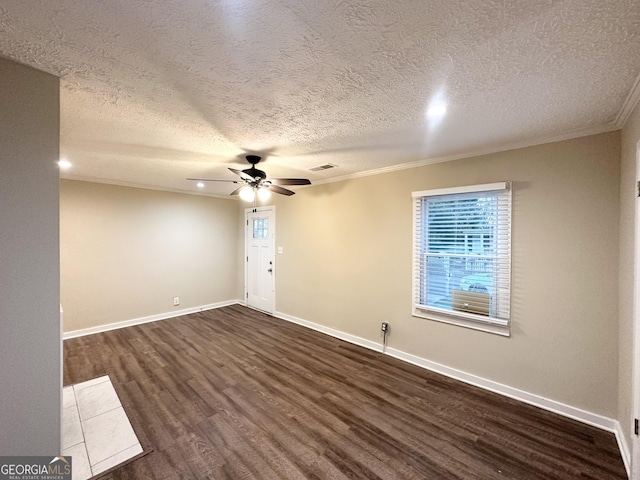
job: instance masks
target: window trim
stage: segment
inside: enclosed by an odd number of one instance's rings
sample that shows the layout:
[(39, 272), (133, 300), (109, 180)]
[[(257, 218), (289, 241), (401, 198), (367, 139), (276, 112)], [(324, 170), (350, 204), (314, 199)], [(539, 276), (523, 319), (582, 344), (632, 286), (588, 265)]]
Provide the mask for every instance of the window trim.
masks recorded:
[[(498, 182), (494, 183), (437, 189), (412, 192), (413, 225), (412, 246), (412, 316), (487, 332), (510, 337), (510, 314), (508, 319), (493, 318), (459, 311), (452, 311), (436, 307), (428, 307), (419, 303), (420, 276), (420, 266), (418, 261), (420, 245), (418, 241), (419, 237), (419, 219), (421, 215), (421, 200), (425, 197), (471, 193), (479, 193), (491, 191), (498, 191), (508, 195), (509, 207), (509, 218), (508, 235), (511, 236), (512, 203), (512, 195), (511, 182)], [(511, 300), (511, 244), (509, 244), (509, 304)]]

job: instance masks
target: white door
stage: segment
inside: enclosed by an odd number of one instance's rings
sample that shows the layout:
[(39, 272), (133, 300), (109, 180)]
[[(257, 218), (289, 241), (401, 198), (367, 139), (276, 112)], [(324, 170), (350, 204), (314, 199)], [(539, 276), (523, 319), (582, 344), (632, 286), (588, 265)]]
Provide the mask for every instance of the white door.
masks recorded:
[(274, 310), (274, 278), (275, 274), (274, 259), (275, 229), (275, 206), (265, 208), (248, 210), (246, 216), (246, 262), (245, 285), (247, 306), (272, 314)]

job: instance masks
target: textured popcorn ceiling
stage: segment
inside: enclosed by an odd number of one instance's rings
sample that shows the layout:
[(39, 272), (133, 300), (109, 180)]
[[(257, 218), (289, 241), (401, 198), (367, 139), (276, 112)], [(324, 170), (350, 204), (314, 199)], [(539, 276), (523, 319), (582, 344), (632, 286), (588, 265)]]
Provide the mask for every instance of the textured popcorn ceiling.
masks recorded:
[[(0, 54), (61, 77), (61, 150), (75, 164), (66, 177), (194, 191), (196, 186), (185, 177), (234, 178), (226, 166), (245, 168), (239, 159), (247, 151), (269, 154), (262, 166), (270, 176), (304, 176), (316, 181), (409, 163), (435, 161), (619, 128), (636, 97), (634, 86), (640, 72), (640, 6), (637, 0), (377, 0), (64, 0), (1, 0), (0, 5)], [(429, 120), (425, 111), (433, 101), (445, 101), (449, 110), (440, 122)], [(207, 192), (225, 194), (235, 187), (231, 184), (207, 184)], [(339, 167), (322, 172), (308, 172), (309, 168), (329, 162)]]

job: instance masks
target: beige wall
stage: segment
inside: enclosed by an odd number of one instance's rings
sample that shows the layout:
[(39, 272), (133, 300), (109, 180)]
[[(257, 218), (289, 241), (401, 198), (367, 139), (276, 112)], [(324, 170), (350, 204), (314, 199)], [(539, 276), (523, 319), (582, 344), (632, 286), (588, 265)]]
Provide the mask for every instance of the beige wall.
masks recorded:
[[(482, 377), (612, 418), (625, 406), (626, 387), (624, 333), (618, 329), (618, 247), (625, 245), (626, 234), (619, 238), (620, 131), (612, 133), (301, 189), (295, 197), (273, 199), (277, 207), (277, 245), (285, 248), (277, 258), (276, 310), (374, 341), (380, 341), (380, 322), (391, 322), (390, 347)], [(66, 331), (172, 311), (171, 297), (179, 294), (184, 308), (242, 297), (244, 205), (227, 200), (64, 180), (61, 187), (62, 299), (67, 311)], [(512, 336), (508, 338), (411, 317), (411, 191), (492, 182), (511, 179), (514, 187)], [(621, 343), (620, 374), (618, 370), (618, 336)]]
[(635, 242), (634, 210), (636, 201), (635, 185), (636, 181), (636, 146), (640, 139), (640, 104), (628, 120), (621, 134), (621, 177), (620, 200), (620, 248), (619, 307), (620, 311), (619, 354), (619, 419), (629, 447), (631, 446), (632, 426), (632, 385), (633, 325), (633, 265)]
[[(380, 341), (380, 322), (390, 322), (389, 346), (460, 370), (612, 418), (617, 418), (618, 362), (618, 280), (620, 135), (615, 132), (589, 137), (302, 189), (292, 198), (277, 198), (277, 244), (285, 249), (277, 258), (276, 310), (374, 341)], [(504, 180), (513, 181), (513, 237), (512, 336), (508, 338), (411, 316), (411, 191), (494, 182)]]
[(0, 58), (0, 364), (0, 455), (56, 455), (60, 452), (61, 377), (61, 351), (59, 297), (58, 162), (59, 148), (59, 82), (56, 77)]
[[(61, 182), (60, 199), (61, 219), (61, 297), (65, 315), (65, 332), (241, 298), (238, 288), (238, 210), (236, 201), (209, 197), (67, 180)], [(180, 306), (173, 307), (173, 296), (180, 296)]]

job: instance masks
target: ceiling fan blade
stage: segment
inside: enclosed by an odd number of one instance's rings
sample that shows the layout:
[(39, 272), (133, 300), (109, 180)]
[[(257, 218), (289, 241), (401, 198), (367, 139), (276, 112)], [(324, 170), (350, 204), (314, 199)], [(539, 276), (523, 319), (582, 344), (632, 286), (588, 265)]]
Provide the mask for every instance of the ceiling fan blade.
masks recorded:
[(254, 181), (254, 178), (251, 176), (240, 170), (232, 168), (229, 167), (228, 169), (234, 173), (240, 176), (243, 180), (250, 181)]
[(231, 192), (230, 195), (238, 195), (240, 191), (241, 189), (242, 191), (242, 187), (243, 189), (245, 185), (244, 185), (240, 187)]
[(194, 181), (213, 182), (225, 182), (236, 183), (240, 183), (239, 181), (235, 180), (224, 180), (212, 179), (192, 178), (187, 178), (186, 180)]
[(289, 196), (296, 194), (292, 191), (273, 184), (269, 186), (268, 185), (268, 189), (273, 192)]
[(295, 178), (272, 178), (268, 180), (274, 185), (310, 185), (311, 183), (309, 179)]

